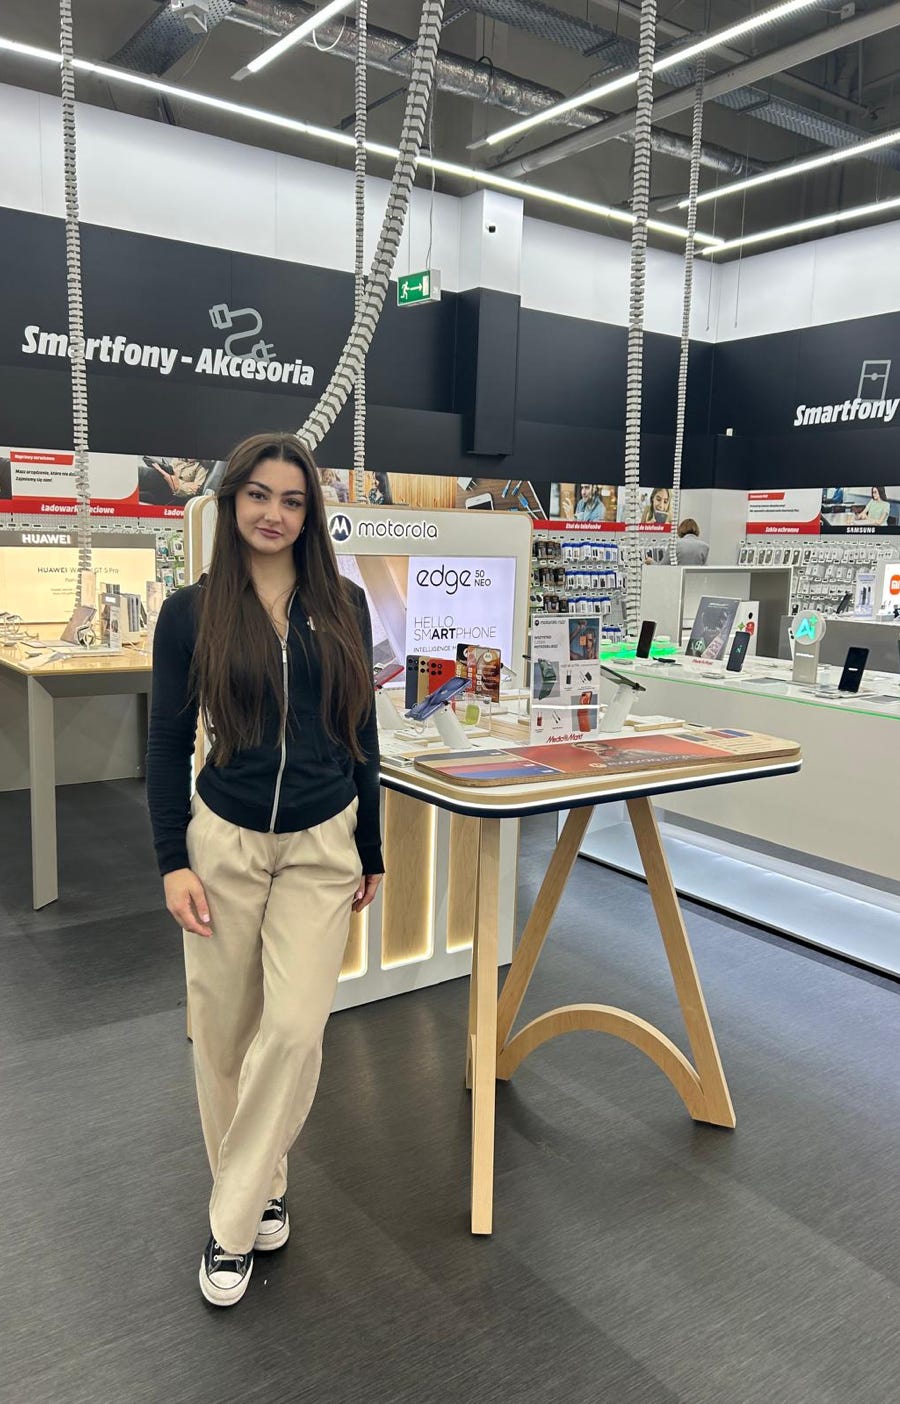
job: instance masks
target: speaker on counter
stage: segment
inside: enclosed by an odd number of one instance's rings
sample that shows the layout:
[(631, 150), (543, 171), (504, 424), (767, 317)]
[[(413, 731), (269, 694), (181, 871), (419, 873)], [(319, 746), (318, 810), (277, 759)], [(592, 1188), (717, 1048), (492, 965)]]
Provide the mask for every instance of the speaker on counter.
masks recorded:
[(515, 295), (487, 289), (473, 289), (458, 294), (455, 409), (463, 419), (464, 452), (487, 456), (504, 456), (514, 452), (517, 390), (520, 298)]

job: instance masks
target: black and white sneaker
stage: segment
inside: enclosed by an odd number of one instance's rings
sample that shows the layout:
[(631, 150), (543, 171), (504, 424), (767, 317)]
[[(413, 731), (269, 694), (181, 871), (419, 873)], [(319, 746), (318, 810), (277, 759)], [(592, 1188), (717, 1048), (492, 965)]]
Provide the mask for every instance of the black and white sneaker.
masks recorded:
[(202, 1294), (207, 1301), (216, 1306), (231, 1306), (238, 1302), (247, 1290), (253, 1267), (254, 1254), (252, 1249), (245, 1254), (235, 1254), (226, 1250), (211, 1236), (206, 1247), (200, 1266), (199, 1281)]
[(269, 1199), (260, 1221), (253, 1249), (261, 1251), (272, 1251), (281, 1247), (287, 1242), (290, 1234), (290, 1225), (289, 1216), (284, 1196)]

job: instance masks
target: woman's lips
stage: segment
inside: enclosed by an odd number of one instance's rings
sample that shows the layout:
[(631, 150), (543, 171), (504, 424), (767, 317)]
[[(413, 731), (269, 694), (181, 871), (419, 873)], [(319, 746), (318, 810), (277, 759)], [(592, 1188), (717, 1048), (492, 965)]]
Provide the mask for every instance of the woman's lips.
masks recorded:
[(281, 534), (280, 532), (265, 528), (258, 528), (261, 534), (271, 539), (276, 539), (280, 538)]

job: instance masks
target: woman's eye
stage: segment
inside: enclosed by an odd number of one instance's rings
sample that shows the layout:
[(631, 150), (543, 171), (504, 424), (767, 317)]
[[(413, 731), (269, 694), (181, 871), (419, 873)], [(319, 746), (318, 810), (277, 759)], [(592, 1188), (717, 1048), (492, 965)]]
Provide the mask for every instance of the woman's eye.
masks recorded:
[(264, 497), (262, 493), (251, 491), (249, 494), (250, 498), (255, 501), (263, 501)]
[(292, 510), (300, 510), (304, 504), (299, 501), (293, 500), (285, 504)]

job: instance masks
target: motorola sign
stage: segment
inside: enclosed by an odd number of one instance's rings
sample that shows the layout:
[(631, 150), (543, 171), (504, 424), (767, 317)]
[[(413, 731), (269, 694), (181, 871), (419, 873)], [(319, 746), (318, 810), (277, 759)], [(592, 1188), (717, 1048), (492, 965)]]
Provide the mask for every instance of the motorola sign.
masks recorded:
[(344, 542), (352, 535), (353, 525), (349, 517), (345, 513), (337, 512), (330, 517), (329, 524), (329, 530), (332, 540), (336, 542)]

